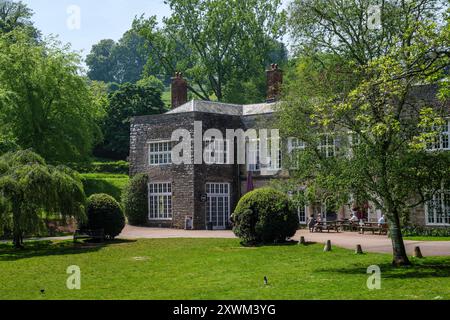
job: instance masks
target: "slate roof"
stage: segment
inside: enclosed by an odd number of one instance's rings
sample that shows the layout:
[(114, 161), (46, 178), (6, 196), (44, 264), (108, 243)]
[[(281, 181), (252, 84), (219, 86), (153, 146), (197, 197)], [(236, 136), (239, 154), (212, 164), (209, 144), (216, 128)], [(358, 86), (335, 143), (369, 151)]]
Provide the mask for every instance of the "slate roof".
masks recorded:
[(236, 116), (241, 116), (263, 114), (273, 113), (275, 108), (276, 103), (266, 103), (247, 105), (232, 104), (216, 102), (208, 101), (197, 100), (193, 100), (181, 106), (166, 113), (167, 114), (174, 114), (194, 112), (200, 112), (218, 114), (222, 114)]

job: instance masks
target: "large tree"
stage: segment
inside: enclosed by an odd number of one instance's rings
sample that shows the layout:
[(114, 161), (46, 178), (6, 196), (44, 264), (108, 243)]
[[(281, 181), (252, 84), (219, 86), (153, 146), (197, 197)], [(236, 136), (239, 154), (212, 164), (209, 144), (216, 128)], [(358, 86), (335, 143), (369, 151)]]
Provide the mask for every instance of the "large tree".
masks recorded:
[(32, 25), (31, 18), (34, 12), (29, 8), (23, 2), (19, 1), (18, 2), (7, 0), (0, 0), (0, 33), (7, 33), (16, 29), (21, 28), (27, 31), (31, 35), (35, 38), (39, 37), (39, 31)]
[(50, 217), (73, 217), (84, 222), (85, 216), (84, 206), (86, 201), (82, 183), (79, 176), (68, 168), (48, 166), (40, 156), (27, 150), (14, 153), (7, 153), (0, 157), (0, 220), (1, 226), (12, 230), (15, 247), (19, 248), (23, 246), (23, 240), (24, 236), (40, 231), (42, 227), (44, 219)]
[(87, 56), (86, 63), (89, 68), (88, 75), (90, 79), (109, 83), (113, 82), (121, 84), (129, 82), (134, 83), (141, 79), (144, 72), (147, 61), (150, 54), (150, 49), (146, 44), (144, 38), (132, 30), (128, 30), (117, 43), (110, 39), (102, 40), (97, 44), (92, 47), (91, 51)]
[(15, 139), (16, 143), (23, 148), (32, 148), (46, 159), (54, 161), (74, 161), (88, 157), (94, 144), (100, 137), (100, 132), (96, 123), (100, 108), (86, 78), (80, 75), (80, 57), (52, 40), (43, 41), (37, 44), (29, 35), (18, 29), (0, 36), (0, 132)]
[(109, 95), (109, 103), (106, 109), (106, 115), (103, 125), (104, 141), (101, 145), (97, 147), (95, 153), (100, 156), (121, 159), (126, 159), (129, 153), (130, 139), (130, 121), (132, 117), (145, 115), (158, 114), (165, 112), (165, 106), (161, 99), (161, 91), (150, 83), (142, 81), (142, 83), (136, 84), (125, 83)]
[(284, 11), (280, 10), (281, 0), (251, 0), (247, 1), (233, 0), (168, 0), (173, 13), (171, 17), (164, 19), (163, 27), (158, 27), (156, 17), (136, 19), (133, 25), (148, 42), (152, 50), (151, 62), (154, 61), (163, 66), (166, 74), (173, 74), (177, 71), (183, 71), (190, 80), (190, 90), (198, 97), (205, 100), (213, 98), (223, 101), (231, 99), (225, 95), (234, 91), (226, 86), (238, 78), (243, 83), (251, 80), (261, 78), (270, 56), (284, 30)]
[(443, 122), (442, 118), (449, 115), (449, 79), (447, 70), (450, 59), (448, 14), (443, 21), (438, 15), (446, 11), (435, 9), (444, 2), (430, 0), (414, 1), (383, 1), (381, 8), (381, 25), (375, 29), (368, 28), (368, 8), (374, 1), (340, 1), (298, 0), (293, 3), (291, 21), (294, 33), (302, 42), (298, 44), (300, 57), (287, 89), (288, 93), (280, 117), (284, 134), (305, 141), (307, 147), (295, 157), (293, 175), (324, 199), (345, 202), (353, 195), (357, 200), (372, 202), (388, 216), (395, 265), (409, 265), (401, 232), (402, 220), (413, 208), (430, 200), (435, 193), (450, 182), (450, 157), (448, 152), (427, 152), (426, 147), (439, 137)]

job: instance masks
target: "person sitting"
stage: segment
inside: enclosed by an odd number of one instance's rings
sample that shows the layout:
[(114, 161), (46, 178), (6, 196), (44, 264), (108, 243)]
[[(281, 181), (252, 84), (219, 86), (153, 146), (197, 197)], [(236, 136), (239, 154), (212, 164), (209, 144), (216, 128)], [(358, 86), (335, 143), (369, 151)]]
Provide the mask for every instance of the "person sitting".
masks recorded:
[(385, 218), (383, 214), (378, 221), (378, 223), (379, 227), (380, 227), (386, 224)]
[(314, 231), (320, 231), (321, 233), (323, 225), (322, 220), (322, 216), (319, 214), (317, 217), (316, 223), (315, 223), (314, 227)]
[(351, 224), (357, 224), (359, 221), (358, 217), (354, 214), (353, 213), (350, 215), (350, 219), (349, 220)]
[(315, 220), (314, 215), (311, 215), (309, 218), (307, 223), (309, 231), (312, 232), (314, 232), (314, 228), (316, 224), (316, 218)]

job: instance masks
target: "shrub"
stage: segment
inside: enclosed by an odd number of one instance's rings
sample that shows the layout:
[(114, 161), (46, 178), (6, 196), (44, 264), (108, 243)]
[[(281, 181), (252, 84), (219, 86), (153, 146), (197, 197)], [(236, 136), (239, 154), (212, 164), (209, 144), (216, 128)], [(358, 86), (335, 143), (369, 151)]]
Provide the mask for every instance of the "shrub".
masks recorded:
[(105, 237), (108, 239), (114, 239), (118, 235), (119, 235), (125, 226), (125, 218), (120, 204), (112, 197), (106, 194), (94, 194), (88, 198), (87, 205), (87, 222), (86, 229), (95, 230), (103, 229), (105, 233)]
[(243, 244), (250, 245), (261, 243), (271, 243), (279, 241), (286, 241), (286, 239), (293, 236), (296, 232), (299, 224), (297, 215), (294, 210), (292, 203), (286, 194), (271, 188), (258, 189), (245, 195), (238, 204), (232, 218), (234, 225), (233, 232), (241, 239)]
[(433, 237), (450, 237), (450, 228), (443, 227), (439, 228), (434, 228), (419, 226), (407, 226), (402, 229), (402, 232), (403, 236), (408, 237), (422, 236)]
[(148, 218), (148, 192), (147, 188), (148, 180), (148, 176), (144, 174), (140, 174), (133, 177), (128, 184), (124, 189), (122, 196), (122, 201), (125, 213), (129, 223), (132, 225), (142, 225), (146, 223)]

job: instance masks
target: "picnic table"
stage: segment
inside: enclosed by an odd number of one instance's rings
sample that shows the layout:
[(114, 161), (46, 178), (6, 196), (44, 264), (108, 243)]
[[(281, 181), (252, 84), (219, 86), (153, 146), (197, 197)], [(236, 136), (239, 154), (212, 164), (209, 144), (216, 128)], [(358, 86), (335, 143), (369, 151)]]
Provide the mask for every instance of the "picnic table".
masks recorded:
[(314, 227), (314, 232), (323, 232), (325, 229), (329, 234), (331, 230), (332, 230), (338, 233), (340, 232), (341, 225), (340, 224), (338, 221), (333, 221), (331, 222), (318, 222)]
[(372, 223), (366, 222), (368, 223), (361, 224), (359, 227), (359, 232), (360, 234), (364, 234), (367, 230), (368, 231), (372, 232), (372, 234), (378, 233), (379, 235), (388, 234), (388, 230), (389, 228), (388, 224), (384, 224)]

